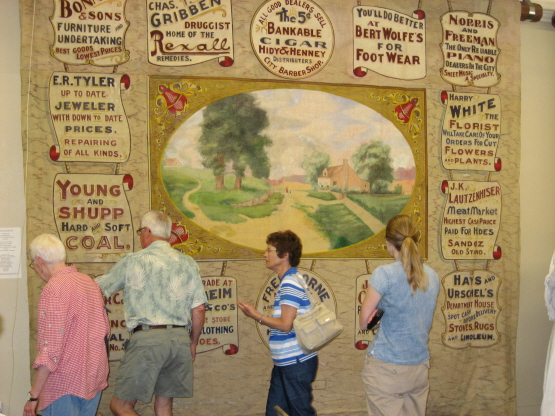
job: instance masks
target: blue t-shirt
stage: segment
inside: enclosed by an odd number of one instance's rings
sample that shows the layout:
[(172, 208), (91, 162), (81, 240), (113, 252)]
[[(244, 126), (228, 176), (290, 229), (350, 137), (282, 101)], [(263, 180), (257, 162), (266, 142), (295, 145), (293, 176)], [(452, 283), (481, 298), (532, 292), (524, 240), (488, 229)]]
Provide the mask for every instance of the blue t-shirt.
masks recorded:
[[(312, 353), (308, 355), (304, 354), (299, 345), (294, 329), (287, 333), (271, 328), (269, 342), (270, 352), (276, 366), (286, 366), (296, 364), (298, 360), (302, 362), (316, 356), (317, 352)], [(292, 267), (282, 276), (280, 287), (277, 292), (274, 304), (273, 313), (273, 317), (277, 318), (281, 317), (281, 305), (288, 305), (297, 308), (297, 314), (305, 314), (311, 307), (310, 301), (305, 291), (295, 275), (297, 271), (296, 267)]]
[(374, 340), (369, 348), (368, 353), (385, 362), (404, 365), (415, 365), (429, 360), (428, 339), (439, 290), (439, 279), (436, 272), (428, 266), (424, 264), (424, 270), (428, 277), (428, 288), (426, 292), (418, 290), (413, 294), (413, 290), (407, 281), (406, 274), (399, 259), (393, 263), (377, 267), (368, 282), (382, 297), (377, 307), (385, 310), (378, 332)]

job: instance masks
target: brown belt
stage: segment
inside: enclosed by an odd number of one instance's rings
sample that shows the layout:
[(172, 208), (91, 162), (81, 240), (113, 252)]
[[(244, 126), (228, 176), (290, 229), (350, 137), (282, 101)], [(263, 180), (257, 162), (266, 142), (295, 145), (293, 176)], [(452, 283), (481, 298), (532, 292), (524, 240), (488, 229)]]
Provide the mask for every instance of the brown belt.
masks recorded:
[[(177, 325), (139, 325), (133, 329), (133, 333), (145, 329), (160, 329), (183, 328), (187, 326)], [(147, 328), (143, 328), (143, 326), (145, 327)]]

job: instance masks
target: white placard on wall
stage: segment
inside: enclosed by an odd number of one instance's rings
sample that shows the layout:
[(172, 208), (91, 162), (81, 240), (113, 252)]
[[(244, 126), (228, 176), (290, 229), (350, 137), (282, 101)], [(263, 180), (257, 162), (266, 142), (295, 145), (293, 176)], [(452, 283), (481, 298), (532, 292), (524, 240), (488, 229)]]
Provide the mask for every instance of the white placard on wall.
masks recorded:
[(0, 279), (9, 278), (16, 278), (21, 277), (20, 268), (21, 246), (21, 228), (0, 228)]

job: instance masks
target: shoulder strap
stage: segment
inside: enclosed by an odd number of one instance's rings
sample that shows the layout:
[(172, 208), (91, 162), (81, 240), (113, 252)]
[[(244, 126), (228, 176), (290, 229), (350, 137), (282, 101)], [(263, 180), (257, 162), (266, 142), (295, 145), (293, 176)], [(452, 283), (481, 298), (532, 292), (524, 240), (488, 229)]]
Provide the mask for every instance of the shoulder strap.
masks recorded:
[(314, 306), (320, 303), (321, 303), (319, 299), (311, 293), (311, 292), (307, 286), (305, 281), (301, 274), (297, 273), (296, 272), (295, 276), (299, 282), (300, 282), (308, 297), (312, 306)]

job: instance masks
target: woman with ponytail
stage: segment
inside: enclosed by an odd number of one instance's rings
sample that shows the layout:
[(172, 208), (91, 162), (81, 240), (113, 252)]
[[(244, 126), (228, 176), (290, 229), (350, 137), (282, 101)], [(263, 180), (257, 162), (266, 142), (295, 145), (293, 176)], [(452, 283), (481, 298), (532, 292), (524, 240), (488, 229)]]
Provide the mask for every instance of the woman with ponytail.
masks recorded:
[(425, 415), (426, 405), (429, 388), (428, 378), (429, 360), (428, 340), (439, 289), (439, 279), (435, 271), (423, 263), (417, 244), (420, 234), (410, 217), (403, 215), (397, 215), (390, 220), (386, 228), (386, 244), (388, 252), (396, 262), (377, 267), (370, 277), (366, 296), (363, 303), (359, 317), (360, 330), (366, 330), (368, 324), (380, 309), (384, 311), (379, 329), (373, 341), (369, 346), (362, 377), (366, 389), (368, 413), (373, 416), (416, 416)]

